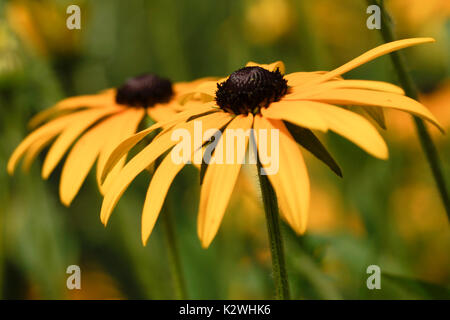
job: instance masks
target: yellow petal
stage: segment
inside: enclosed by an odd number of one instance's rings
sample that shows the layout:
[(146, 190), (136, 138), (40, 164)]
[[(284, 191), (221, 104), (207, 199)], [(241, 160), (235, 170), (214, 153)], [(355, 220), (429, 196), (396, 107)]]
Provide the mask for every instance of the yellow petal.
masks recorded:
[(181, 106), (183, 106), (188, 103), (192, 101), (204, 103), (214, 101), (215, 97), (215, 90), (217, 90), (217, 86), (214, 90), (214, 92), (211, 85), (210, 88), (206, 88), (201, 90), (208, 91), (208, 93), (200, 92), (198, 92), (194, 89), (190, 92), (185, 93), (179, 96), (178, 101)]
[(153, 131), (161, 127), (161, 123), (158, 123), (153, 125), (147, 129), (141, 131), (129, 137), (124, 140), (113, 150), (103, 166), (103, 170), (99, 171), (100, 177), (100, 184), (103, 184), (108, 175), (113, 169), (121, 159), (123, 159), (132, 148), (140, 141)]
[(183, 94), (187, 92), (190, 92), (203, 82), (212, 81), (217, 81), (221, 78), (213, 77), (203, 77), (205, 78), (201, 78), (188, 82), (179, 82), (175, 83), (173, 87), (175, 95), (175, 96), (179, 97), (182, 93)]
[(50, 118), (57, 115), (62, 112), (67, 111), (73, 111), (85, 107), (93, 108), (100, 107), (111, 107), (115, 106), (115, 91), (110, 90), (94, 95), (88, 95), (78, 96), (67, 98), (61, 101), (54, 106), (39, 113), (31, 119), (29, 123), (29, 127), (33, 128), (39, 125)]
[(322, 118), (320, 114), (314, 111), (314, 109), (309, 106), (308, 102), (302, 101), (282, 101), (273, 103), (267, 108), (261, 108), (261, 114), (265, 117), (273, 119), (280, 119), (285, 120), (299, 126), (307, 128), (320, 130), (323, 131), (327, 131), (328, 128), (326, 122)]
[(58, 133), (59, 132), (50, 132), (41, 138), (37, 139), (27, 150), (23, 160), (22, 167), (25, 172), (28, 171), (32, 164), (32, 163), (37, 156), (52, 140)]
[(370, 154), (381, 159), (388, 159), (388, 150), (384, 140), (374, 126), (365, 118), (355, 113), (336, 106), (323, 103), (310, 101), (310, 107), (320, 113), (322, 117), (327, 123), (329, 129), (341, 135), (351, 141)]
[[(235, 157), (232, 164), (226, 163), (220, 164), (213, 162), (209, 164), (205, 174), (201, 191), (198, 219), (198, 234), (202, 244), (203, 248), (207, 248), (211, 243), (217, 232), (229, 201), (241, 167), (242, 159), (237, 159), (236, 156), (237, 153), (236, 148), (241, 147), (234, 143), (234, 153)], [(228, 141), (233, 138), (227, 136), (227, 131), (237, 129), (241, 129), (245, 130), (250, 129), (253, 121), (253, 115), (247, 116), (239, 115), (231, 121), (225, 130), (214, 152), (218, 153), (218, 148), (222, 148), (224, 156), (228, 152), (227, 145), (234, 141)], [(246, 149), (249, 137), (246, 135), (244, 148)]]
[(152, 231), (165, 200), (167, 193), (174, 178), (184, 166), (184, 163), (177, 164), (172, 161), (171, 154), (168, 154), (158, 167), (153, 176), (147, 192), (142, 215), (142, 229), (141, 234), (143, 245), (145, 246), (150, 235), (151, 235)]
[(410, 39), (405, 39), (386, 43), (377, 47), (366, 52), (354, 59), (336, 69), (325, 74), (321, 77), (316, 79), (311, 80), (307, 85), (312, 85), (326, 81), (343, 74), (359, 66), (386, 54), (408, 47), (420, 44), (435, 42), (434, 38), (412, 38)]
[(166, 122), (172, 120), (173, 118), (177, 113), (174, 108), (171, 108), (169, 104), (158, 104), (150, 108), (148, 108), (148, 112), (151, 118), (152, 119), (156, 122)]
[(66, 110), (62, 109), (57, 106), (56, 106), (49, 108), (40, 112), (31, 118), (31, 119), (28, 123), (28, 128), (33, 129), (40, 125), (44, 122), (53, 117), (57, 115), (57, 114), (61, 116), (61, 113)]
[(324, 88), (327, 90), (334, 89), (350, 88), (353, 89), (363, 89), (379, 91), (383, 91), (393, 93), (400, 95), (404, 95), (405, 94), (404, 90), (400, 87), (387, 82), (380, 81), (360, 80), (340, 80), (336, 81), (329, 81), (322, 84), (317, 87)]
[(97, 164), (96, 176), (100, 191), (103, 194), (116, 174), (121, 170), (126, 158), (126, 153), (116, 165), (110, 173), (104, 183), (102, 185), (100, 173), (104, 171), (104, 169), (107, 160), (113, 151), (123, 139), (135, 133), (140, 122), (141, 122), (145, 112), (143, 108), (131, 108), (126, 111), (117, 115), (113, 116), (108, 120), (112, 122), (113, 131), (112, 129), (110, 133), (104, 140), (102, 148), (100, 152)]
[(53, 120), (32, 132), (24, 139), (14, 151), (9, 160), (7, 165), (8, 173), (11, 174), (13, 173), (18, 161), (23, 155), (35, 142), (45, 138), (51, 139), (67, 127), (72, 121), (76, 115), (70, 114)]
[[(300, 149), (282, 121), (278, 120), (269, 120), (259, 115), (255, 117), (254, 130), (259, 139), (259, 130), (264, 129), (269, 131), (274, 130), (279, 130), (279, 153), (278, 159), (279, 163), (278, 172), (267, 175), (277, 196), (283, 215), (292, 228), (299, 234), (303, 234), (306, 229), (308, 213), (310, 193), (309, 179), (306, 166), (303, 159)], [(258, 150), (261, 160), (263, 156), (259, 144), (261, 144), (257, 138), (258, 144)], [(268, 150), (276, 150), (271, 143)], [(266, 164), (262, 163), (263, 168), (267, 168)], [(272, 153), (272, 157), (277, 155)], [(271, 142), (270, 138), (267, 142)]]
[(111, 154), (107, 160), (102, 171), (100, 174), (101, 177), (100, 182), (102, 183), (108, 174), (120, 159), (130, 151), (137, 143), (143, 139), (149, 134), (154, 131), (160, 128), (170, 129), (174, 125), (178, 123), (183, 122), (193, 116), (196, 115), (213, 110), (210, 104), (189, 109), (183, 112), (176, 114), (171, 121), (161, 123), (157, 123), (148, 128), (137, 133), (131, 136), (120, 143)]
[[(158, 216), (164, 203), (165, 198), (172, 182), (175, 177), (184, 166), (186, 163), (175, 163), (172, 159), (172, 155), (169, 153), (164, 159), (155, 171), (148, 189), (144, 205), (142, 217), (142, 241), (145, 246), (156, 222)], [(204, 148), (202, 148), (195, 150), (196, 146), (191, 143), (191, 156), (195, 153), (199, 153), (201, 157)], [(213, 134), (211, 131), (208, 135), (205, 133), (202, 139), (202, 144), (211, 138)]]
[(77, 137), (85, 131), (90, 126), (103, 117), (115, 111), (115, 109), (105, 109), (97, 109), (81, 111), (73, 115), (72, 122), (66, 129), (65, 128), (54, 142), (46, 156), (42, 169), (42, 177), (46, 180), (53, 170)]
[(320, 93), (335, 89), (364, 89), (371, 90), (388, 92), (397, 94), (404, 95), (403, 89), (395, 85), (386, 82), (378, 81), (356, 80), (335, 80), (331, 81), (327, 81), (307, 90), (302, 90), (302, 88), (292, 88), (291, 93), (285, 96), (285, 98), (290, 99), (297, 99), (301, 98), (303, 99), (314, 95)]
[(218, 81), (208, 81), (204, 82), (197, 86), (194, 90), (194, 92), (201, 93), (212, 96), (215, 96), (215, 94), (217, 90), (217, 84), (225, 80), (226, 79), (222, 79)]
[[(109, 136), (115, 129), (116, 120), (111, 117), (99, 123), (85, 133), (75, 144), (69, 153), (62, 169), (59, 192), (61, 200), (64, 205), (69, 206), (81, 187), (100, 152), (105, 142)], [(120, 116), (119, 114), (114, 117)]]
[(296, 72), (285, 75), (284, 77), (288, 82), (288, 86), (292, 87), (296, 87), (304, 85), (308, 82), (314, 79), (319, 78), (323, 75), (329, 72), (325, 71), (315, 71), (313, 72)]
[[(168, 132), (157, 139), (156, 138), (147, 146), (135, 156), (127, 163), (108, 189), (103, 200), (101, 212), (101, 221), (106, 225), (107, 222), (114, 208), (121, 196), (135, 177), (148, 167), (151, 164), (162, 154), (168, 150), (178, 142), (171, 139), (171, 131), (166, 131)], [(202, 121), (203, 131), (212, 128), (221, 127), (231, 118), (229, 114), (216, 112), (218, 113), (209, 114), (195, 120)], [(194, 121), (185, 123), (182, 127), (186, 129), (193, 138), (194, 134)]]
[(408, 112), (425, 119), (431, 122), (442, 131), (443, 131), (442, 127), (430, 111), (423, 105), (415, 100), (405, 96), (391, 93), (381, 92), (377, 92), (369, 90), (353, 89), (336, 89), (322, 92), (308, 97), (308, 100), (320, 101), (335, 104), (382, 107), (396, 109)]
[(67, 98), (59, 102), (56, 106), (61, 109), (67, 109), (81, 107), (102, 107), (107, 106), (109, 107), (115, 105), (115, 89), (109, 89), (101, 92), (97, 94), (76, 96)]
[(247, 67), (257, 66), (265, 69), (271, 71), (279, 70), (281, 74), (284, 74), (285, 72), (285, 66), (283, 62), (281, 61), (277, 61), (273, 63), (269, 64), (261, 64), (254, 62), (251, 61), (246, 64), (246, 68)]
[(187, 103), (191, 100), (199, 100), (202, 102), (209, 102), (214, 100), (217, 89), (218, 84), (223, 82), (227, 80), (227, 78), (221, 78), (216, 80), (210, 81), (204, 81), (194, 87), (194, 85), (187, 90), (177, 96), (177, 99), (180, 104), (183, 105)]

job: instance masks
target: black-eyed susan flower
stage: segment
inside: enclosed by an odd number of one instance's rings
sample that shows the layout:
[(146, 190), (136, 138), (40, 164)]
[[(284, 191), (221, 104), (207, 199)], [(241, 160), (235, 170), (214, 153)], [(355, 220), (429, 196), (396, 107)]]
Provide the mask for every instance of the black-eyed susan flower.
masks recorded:
[[(200, 121), (205, 134), (200, 142), (189, 151), (195, 155), (207, 148), (205, 144), (219, 129), (222, 133), (216, 146), (215, 154), (221, 144), (225, 146), (231, 130), (244, 130), (254, 129), (256, 140), (259, 141), (258, 132), (276, 130), (279, 134), (278, 146), (279, 154), (279, 169), (268, 176), (277, 197), (282, 216), (299, 235), (306, 230), (310, 191), (308, 174), (298, 143), (305, 147), (339, 174), (339, 168), (310, 130), (333, 131), (349, 140), (370, 154), (381, 159), (388, 158), (388, 149), (384, 140), (372, 123), (363, 116), (342, 106), (360, 106), (382, 125), (384, 117), (382, 110), (386, 108), (401, 110), (423, 118), (439, 127), (438, 122), (428, 109), (418, 102), (405, 96), (401, 88), (386, 82), (358, 80), (344, 80), (341, 75), (382, 55), (410, 46), (435, 41), (429, 38), (417, 38), (397, 41), (382, 45), (363, 54), (331, 72), (297, 72), (285, 75), (282, 61), (263, 66), (251, 62), (245, 67), (234, 72), (228, 78), (202, 83), (193, 92), (182, 96), (183, 102), (195, 96), (203, 98), (165, 124), (165, 128), (154, 140), (127, 163), (116, 177), (105, 194), (101, 212), (101, 221), (106, 224), (118, 200), (134, 178), (158, 158), (174, 148), (177, 142), (172, 136), (177, 129), (182, 129), (194, 137), (196, 122)], [(241, 167), (243, 155), (238, 156), (233, 148), (234, 163), (220, 163), (213, 160), (207, 167), (201, 190), (198, 218), (198, 235), (204, 248), (208, 247), (218, 230)], [(145, 244), (153, 228), (169, 188), (174, 178), (183, 167), (186, 162), (175, 162), (170, 152), (163, 159), (154, 174), (147, 192), (142, 215), (142, 239)], [(120, 158), (144, 137), (162, 125), (158, 124), (140, 132), (123, 141), (111, 155), (102, 174), (104, 178)], [(243, 139), (244, 148), (249, 145), (249, 135)], [(259, 145), (257, 151), (261, 159), (265, 155)], [(262, 168), (268, 169), (267, 165), (262, 162)]]
[[(59, 192), (61, 200), (65, 205), (69, 205), (77, 194), (91, 168), (97, 159), (97, 180), (100, 181), (100, 175), (110, 154), (121, 141), (136, 132), (140, 124), (147, 114), (153, 121), (165, 122), (177, 113), (179, 95), (192, 85), (198, 85), (198, 83), (176, 83), (172, 85), (170, 80), (151, 74), (146, 74), (129, 79), (117, 89), (109, 89), (97, 94), (72, 97), (63, 100), (52, 107), (38, 114), (29, 122), (32, 127), (40, 126), (29, 134), (14, 151), (9, 160), (7, 168), (9, 173), (13, 173), (20, 158), (24, 157), (23, 166), (26, 170), (36, 157), (48, 144), (52, 143), (42, 166), (42, 178), (47, 179), (67, 152), (68, 154), (62, 169)], [(109, 178), (104, 183), (99, 183), (100, 191), (104, 191), (123, 165), (126, 157), (125, 155), (114, 167)]]

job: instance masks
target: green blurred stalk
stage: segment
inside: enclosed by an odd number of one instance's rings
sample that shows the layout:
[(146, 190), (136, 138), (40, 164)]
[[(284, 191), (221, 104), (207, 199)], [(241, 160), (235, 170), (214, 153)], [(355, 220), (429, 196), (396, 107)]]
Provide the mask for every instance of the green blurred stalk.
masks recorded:
[(276, 195), (271, 185), (267, 175), (261, 175), (261, 165), (258, 160), (258, 174), (265, 212), (266, 220), (271, 252), (273, 276), (275, 284), (275, 298), (278, 300), (290, 300), (290, 293), (286, 268), (283, 243), (280, 227), (278, 205)]
[[(440, 160), (438, 154), (437, 149), (433, 142), (431, 137), (425, 125), (423, 120), (418, 117), (414, 116), (415, 125), (423, 149), (432, 171), (433, 176), (438, 188), (448, 218), (450, 221), (450, 200), (447, 189)], [(414, 82), (410, 74), (407, 70), (403, 57), (399, 51), (390, 53), (390, 56), (401, 85), (405, 91), (406, 95), (418, 101), (418, 91)], [(367, 0), (369, 5), (378, 5), (381, 9), (381, 27), (380, 31), (385, 42), (391, 42), (395, 40), (394, 34), (390, 17), (384, 6), (384, 2), (375, 0)]]
[(162, 217), (162, 221), (164, 230), (163, 231), (166, 242), (167, 247), (168, 259), (174, 286), (176, 299), (181, 300), (187, 299), (187, 294), (182, 269), (180, 256), (178, 248), (176, 241), (175, 232), (175, 227), (173, 221), (172, 213), (169, 207), (166, 202), (165, 206), (163, 208)]

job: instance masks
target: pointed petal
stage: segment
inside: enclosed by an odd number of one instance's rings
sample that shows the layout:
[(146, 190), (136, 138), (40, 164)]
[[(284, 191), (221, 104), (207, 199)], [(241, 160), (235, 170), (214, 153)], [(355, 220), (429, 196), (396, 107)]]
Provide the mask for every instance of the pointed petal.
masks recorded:
[(9, 160), (7, 165), (8, 173), (11, 174), (13, 173), (18, 161), (25, 153), (35, 142), (45, 138), (51, 139), (62, 131), (71, 123), (73, 119), (76, 119), (76, 115), (70, 114), (53, 120), (37, 129), (29, 134), (19, 145), (14, 151)]
[(291, 87), (300, 87), (305, 84), (314, 79), (319, 78), (323, 75), (329, 72), (327, 71), (315, 71), (313, 72), (296, 72), (285, 75), (284, 77), (288, 82), (288, 86)]
[(386, 43), (377, 47), (366, 52), (354, 59), (332, 71), (331, 71), (324, 75), (320, 78), (314, 79), (307, 85), (312, 85), (326, 81), (343, 74), (357, 67), (375, 59), (379, 57), (398, 50), (412, 46), (420, 44), (435, 42), (434, 38), (413, 38), (409, 39), (405, 39)]
[(90, 107), (98, 107), (115, 105), (115, 89), (109, 89), (101, 92), (97, 94), (89, 95), (83, 95), (71, 97), (65, 99), (59, 102), (56, 106), (63, 109), (70, 108), (76, 108), (81, 106)]
[[(278, 159), (279, 163), (279, 168), (278, 172), (268, 175), (268, 177), (276, 193), (283, 215), (292, 228), (299, 234), (303, 234), (306, 228), (309, 204), (310, 191), (309, 180), (306, 166), (304, 162), (303, 157), (296, 142), (287, 129), (283, 122), (279, 120), (270, 120), (258, 115), (255, 118), (254, 128), (256, 134), (259, 138), (259, 130), (264, 129), (269, 131), (274, 130), (279, 130), (279, 155)], [(258, 152), (261, 159), (264, 159), (259, 146), (261, 142), (257, 139), (258, 143)], [(270, 145), (268, 150), (276, 150)], [(266, 164), (262, 163), (263, 168), (267, 168)], [(268, 143), (272, 140), (268, 138)]]
[(73, 116), (72, 120), (73, 122), (65, 129), (62, 132), (54, 142), (46, 156), (42, 169), (42, 178), (47, 179), (50, 174), (78, 136), (84, 132), (89, 127), (106, 115), (114, 112), (114, 109), (105, 109), (97, 109), (82, 111)]
[[(124, 167), (108, 189), (103, 200), (101, 212), (101, 221), (106, 225), (107, 222), (115, 206), (120, 198), (134, 178), (144, 170), (158, 158), (162, 154), (174, 146), (178, 142), (172, 140), (171, 135), (172, 130), (168, 132), (157, 139), (156, 138), (147, 146), (129, 161)], [(203, 130), (207, 130), (209, 128), (214, 128), (217, 126), (221, 126), (231, 119), (229, 114), (216, 112), (195, 120), (202, 121)], [(194, 121), (186, 123), (181, 127), (186, 129), (193, 138), (194, 125)]]
[(53, 138), (59, 133), (57, 132), (52, 132), (47, 134), (41, 138), (37, 139), (27, 150), (23, 160), (22, 167), (23, 171), (28, 171), (32, 164), (32, 163), (37, 156), (45, 147), (51, 143)]
[(388, 159), (388, 150), (384, 140), (374, 126), (365, 118), (353, 112), (347, 110), (343, 108), (323, 103), (310, 101), (311, 108), (313, 108), (321, 114), (323, 118), (327, 123), (329, 129), (351, 141), (370, 154), (381, 159)]
[(141, 234), (143, 245), (145, 246), (149, 237), (151, 234), (169, 189), (175, 177), (185, 165), (185, 163), (178, 164), (174, 163), (169, 153), (157, 168), (153, 176), (149, 186), (144, 204), (142, 216), (142, 229)]
[(378, 91), (393, 93), (400, 95), (405, 95), (403, 89), (395, 85), (385, 82), (379, 81), (357, 80), (332, 80), (319, 84), (313, 88), (309, 87), (306, 91), (301, 88), (292, 88), (290, 93), (286, 95), (286, 99), (304, 99), (308, 97), (312, 96), (316, 94), (328, 92), (329, 90), (340, 89), (362, 89)]
[[(253, 120), (253, 115), (246, 116), (240, 115), (232, 120), (226, 128), (215, 150), (216, 154), (220, 148), (225, 156), (229, 152), (228, 146), (231, 142), (235, 149), (234, 152), (235, 157), (231, 164), (227, 162), (220, 164), (213, 162), (208, 165), (205, 175), (201, 191), (198, 219), (198, 232), (203, 248), (207, 248), (215, 237), (221, 222), (230, 198), (240, 170), (243, 159), (236, 159), (236, 148), (242, 147), (236, 145), (235, 140), (227, 135), (227, 131), (231, 130), (240, 129), (246, 131), (251, 128)], [(244, 147), (246, 150), (249, 137), (246, 135), (244, 140), (246, 145)]]
[(344, 88), (353, 89), (364, 89), (371, 90), (388, 92), (393, 93), (400, 95), (404, 95), (405, 94), (404, 90), (400, 87), (390, 83), (382, 81), (360, 80), (338, 80), (336, 81), (329, 81), (321, 84), (317, 86), (317, 89), (323, 89), (327, 90), (336, 89), (346, 89)]
[(81, 187), (100, 152), (105, 142), (109, 136), (115, 129), (116, 117), (120, 117), (120, 114), (105, 120), (96, 125), (85, 133), (75, 144), (69, 153), (62, 169), (59, 191), (61, 200), (64, 205), (69, 206)]
[(65, 99), (59, 102), (54, 106), (43, 111), (39, 113), (35, 116), (29, 121), (29, 127), (33, 128), (48, 120), (50, 118), (62, 112), (67, 111), (74, 111), (78, 109), (86, 107), (90, 108), (107, 107), (112, 107), (116, 105), (114, 100), (115, 94), (115, 90), (108, 90), (101, 93), (93, 95), (87, 95), (71, 97)]
[(281, 100), (283, 101), (273, 103), (267, 108), (261, 108), (261, 114), (265, 117), (273, 119), (278, 119), (285, 120), (299, 126), (307, 128), (320, 130), (323, 131), (327, 131), (328, 128), (326, 122), (322, 119), (321, 115), (308, 105), (308, 102), (304, 101), (285, 101)]
[[(31, 118), (31, 119), (28, 123), (28, 128), (33, 129), (37, 127), (49, 119), (57, 115), (59, 113), (60, 117), (62, 112), (67, 111), (56, 106), (53, 107), (49, 108), (42, 111), (37, 114)], [(75, 109), (74, 107), (73, 110)]]
[(330, 103), (335, 104), (367, 106), (390, 108), (408, 112), (425, 119), (429, 121), (443, 131), (442, 127), (432, 113), (423, 105), (415, 100), (408, 97), (396, 94), (383, 92), (377, 92), (369, 90), (353, 89), (336, 89), (313, 95), (307, 99), (310, 100)]

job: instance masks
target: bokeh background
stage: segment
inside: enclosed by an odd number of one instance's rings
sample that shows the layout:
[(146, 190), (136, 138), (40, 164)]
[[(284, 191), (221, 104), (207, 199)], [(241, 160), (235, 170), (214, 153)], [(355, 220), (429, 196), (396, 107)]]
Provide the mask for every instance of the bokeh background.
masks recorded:
[[(169, 77), (175, 81), (184, 81), (206, 76), (224, 76), (253, 60), (262, 63), (284, 60), (288, 72), (332, 69), (382, 42), (378, 31), (366, 29), (366, 2), (362, 0), (260, 0), (228, 1), (194, 0), (94, 0), (90, 1), (0, 0), (0, 299), (174, 299), (161, 223), (157, 224), (146, 248), (140, 243), (140, 216), (149, 175), (141, 175), (124, 195), (106, 228), (99, 221), (101, 200), (93, 175), (88, 179), (70, 208), (64, 208), (57, 196), (59, 169), (45, 182), (39, 177), (43, 154), (27, 174), (20, 172), (10, 178), (6, 171), (7, 158), (27, 133), (27, 121), (35, 114), (67, 96), (92, 93), (121, 84), (126, 78), (148, 71)], [(305, 153), (312, 183), (312, 203), (306, 236), (297, 237), (283, 225), (290, 284), (293, 297), (305, 299), (450, 299), (450, 233), (447, 218), (422, 151), (410, 116), (393, 111), (387, 113), (388, 130), (382, 132), (390, 148), (389, 161), (375, 160), (348, 142), (333, 134), (321, 136), (343, 170), (344, 178), (338, 178), (317, 160)], [(185, 168), (170, 190), (176, 224), (176, 230), (189, 296), (196, 299), (263, 299), (272, 297), (271, 262), (261, 201), (252, 172), (241, 176), (219, 232), (210, 249), (202, 250), (196, 235), (196, 216), (199, 194), (198, 172), (193, 168)], [(450, 19), (450, 2), (446, 0), (386, 0), (399, 38), (429, 36), (436, 38), (437, 43), (404, 50), (407, 62), (422, 94), (422, 101), (450, 131)], [(398, 83), (388, 57), (382, 57), (347, 74), (347, 78), (375, 79)], [(447, 181), (450, 181), (450, 138), (430, 128), (440, 153)], [(82, 290), (66, 289), (66, 267), (73, 264), (80, 265)], [(366, 268), (374, 263), (382, 269), (381, 290), (368, 290)], [(81, 6), (81, 30), (68, 30), (66, 9), (71, 3)]]

